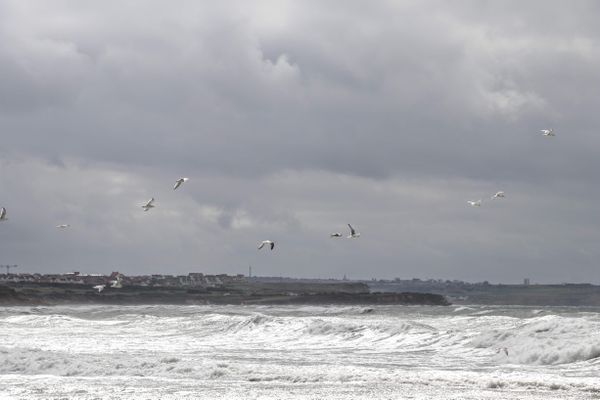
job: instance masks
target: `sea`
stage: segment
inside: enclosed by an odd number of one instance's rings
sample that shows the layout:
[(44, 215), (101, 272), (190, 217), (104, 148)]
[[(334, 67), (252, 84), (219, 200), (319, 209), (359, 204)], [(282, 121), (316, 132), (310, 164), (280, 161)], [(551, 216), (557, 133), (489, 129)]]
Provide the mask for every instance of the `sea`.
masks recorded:
[(600, 399), (600, 308), (565, 307), (473, 306), (177, 306), (171, 305), (137, 306), (82, 305), (41, 307), (0, 307), (0, 399)]

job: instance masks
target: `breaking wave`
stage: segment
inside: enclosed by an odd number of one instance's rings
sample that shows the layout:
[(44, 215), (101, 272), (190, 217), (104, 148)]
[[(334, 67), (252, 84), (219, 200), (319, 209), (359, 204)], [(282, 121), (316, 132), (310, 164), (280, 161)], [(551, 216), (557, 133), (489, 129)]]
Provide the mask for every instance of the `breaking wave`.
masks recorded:
[[(507, 328), (493, 329), (482, 333), (473, 339), (473, 343), (476, 347), (483, 348), (506, 349), (508, 362), (524, 364), (551, 365), (581, 362), (600, 358), (600, 321), (596, 321), (579, 318), (570, 318), (553, 315), (531, 318), (522, 324)], [(504, 358), (505, 354), (501, 350), (499, 357)]]
[(527, 390), (573, 392), (600, 391), (595, 379), (600, 369), (600, 313), (574, 311), (558, 315), (552, 310), (470, 307), (439, 308), (365, 307), (282, 307), (144, 306), (140, 307), (101, 307), (21, 309), (4, 310), (0, 317), (0, 331), (4, 336), (0, 346), (0, 377), (18, 379), (44, 376), (97, 378), (100, 382), (150, 377), (170, 382), (196, 382), (200, 385), (218, 387), (245, 382), (251, 384), (304, 385), (322, 387), (329, 385), (416, 385), (420, 387), (474, 386), (487, 391)]

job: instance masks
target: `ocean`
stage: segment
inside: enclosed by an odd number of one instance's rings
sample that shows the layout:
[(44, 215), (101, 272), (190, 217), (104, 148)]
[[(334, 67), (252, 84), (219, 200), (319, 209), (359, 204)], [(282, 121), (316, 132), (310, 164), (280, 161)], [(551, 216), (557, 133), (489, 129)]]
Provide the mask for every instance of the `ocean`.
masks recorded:
[(491, 306), (385, 306), (363, 307), (317, 306), (84, 306), (21, 307), (0, 307), (0, 399), (401, 399), (600, 399), (600, 308)]

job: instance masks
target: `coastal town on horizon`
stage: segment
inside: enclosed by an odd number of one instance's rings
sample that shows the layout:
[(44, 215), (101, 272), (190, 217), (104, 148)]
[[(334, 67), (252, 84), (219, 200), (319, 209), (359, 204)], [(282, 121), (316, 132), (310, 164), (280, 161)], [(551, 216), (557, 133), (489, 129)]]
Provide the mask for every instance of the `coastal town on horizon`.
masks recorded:
[(240, 274), (231, 275), (226, 273), (216, 274), (208, 274), (200, 272), (190, 272), (186, 275), (159, 274), (127, 275), (115, 270), (110, 275), (98, 274), (87, 274), (76, 271), (64, 273), (44, 273), (10, 272), (10, 268), (16, 265), (0, 265), (0, 268), (6, 268), (6, 273), (0, 273), (0, 283), (51, 283), (89, 285), (105, 284), (118, 279), (122, 285), (149, 287), (212, 287), (229, 284), (249, 282), (305, 282), (309, 283), (330, 282), (362, 282), (374, 285), (399, 285), (415, 287), (459, 288), (472, 287), (483, 287), (495, 285), (504, 286), (519, 286), (542, 285), (554, 286), (559, 285), (598, 286), (587, 282), (532, 283), (529, 278), (525, 278), (522, 283), (516, 284), (497, 282), (499, 283), (491, 283), (487, 281), (477, 282), (469, 282), (460, 280), (407, 278), (381, 279), (350, 279), (345, 276), (341, 278), (307, 278), (276, 276), (256, 276)]

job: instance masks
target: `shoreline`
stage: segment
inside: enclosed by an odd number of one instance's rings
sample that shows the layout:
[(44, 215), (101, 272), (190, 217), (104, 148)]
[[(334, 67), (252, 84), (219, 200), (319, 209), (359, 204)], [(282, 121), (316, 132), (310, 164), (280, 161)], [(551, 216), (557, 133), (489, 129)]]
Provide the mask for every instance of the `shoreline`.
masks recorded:
[(258, 290), (242, 292), (233, 288), (210, 288), (214, 290), (153, 287), (141, 287), (129, 286), (121, 288), (106, 288), (101, 293), (82, 285), (5, 285), (0, 287), (0, 306), (20, 306), (85, 304), (136, 305), (167, 304), (178, 305), (197, 305), (212, 304), (235, 305), (298, 305), (309, 304), (370, 305), (423, 305), (446, 306), (451, 304), (444, 296), (437, 294), (408, 292), (397, 293), (341, 292), (320, 292), (316, 291), (299, 293)]

